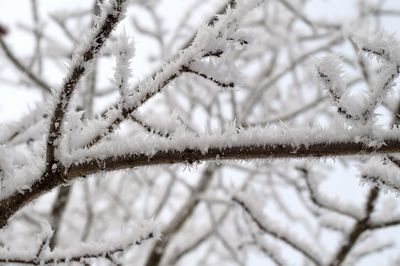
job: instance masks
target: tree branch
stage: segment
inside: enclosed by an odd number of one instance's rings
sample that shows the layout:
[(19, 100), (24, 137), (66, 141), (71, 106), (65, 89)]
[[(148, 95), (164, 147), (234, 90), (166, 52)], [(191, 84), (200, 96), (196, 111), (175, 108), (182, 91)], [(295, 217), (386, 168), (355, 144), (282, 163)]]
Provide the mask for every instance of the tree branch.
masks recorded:
[[(182, 149), (177, 149), (171, 141), (171, 147), (167, 149), (155, 149), (152, 154), (140, 153), (128, 153), (101, 158), (92, 158), (81, 162), (77, 161), (73, 162), (69, 168), (63, 170), (63, 178), (60, 178), (60, 173), (51, 173), (34, 182), (30, 187), (30, 189), (22, 192), (16, 192), (10, 196), (0, 201), (0, 228), (4, 226), (12, 215), (23, 206), (37, 197), (50, 190), (66, 182), (69, 182), (78, 177), (86, 176), (101, 171), (108, 171), (154, 165), (184, 163), (193, 163), (202, 161), (223, 160), (273, 159), (284, 158), (314, 158), (370, 154), (393, 153), (400, 151), (400, 140), (393, 138), (383, 138), (382, 141), (385, 145), (377, 146), (370, 146), (364, 143), (355, 141), (350, 139), (345, 141), (332, 138), (329, 142), (323, 141), (311, 143), (299, 143), (296, 145), (287, 144), (291, 141), (281, 143), (261, 144), (253, 143), (249, 140), (241, 140), (248, 143), (242, 145), (229, 143), (224, 147), (211, 145), (206, 149), (197, 147)], [(268, 139), (268, 135), (264, 138)]]
[(90, 259), (104, 257), (108, 259), (111, 255), (116, 253), (121, 252), (134, 245), (141, 245), (142, 242), (152, 239), (156, 236), (154, 232), (148, 229), (145, 229), (145, 232), (126, 243), (118, 244), (113, 247), (112, 246), (108, 247), (107, 246), (103, 247), (92, 247), (88, 249), (83, 246), (81, 250), (73, 252), (65, 256), (60, 256), (58, 252), (44, 256), (39, 254), (39, 258), (36, 256), (30, 259), (29, 256), (23, 255), (19, 258), (14, 257), (7, 257), (6, 255), (2, 255), (0, 259), (0, 263), (11, 263), (27, 265), (55, 265), (60, 263), (77, 262), (81, 262)]
[(111, 3), (113, 10), (109, 10), (108, 14), (101, 15), (104, 16), (87, 40), (81, 44), (83, 47), (79, 49), (73, 58), (73, 65), (63, 84), (58, 96), (58, 100), (51, 119), (47, 143), (46, 160), (46, 170), (47, 172), (52, 169), (55, 158), (54, 152), (57, 148), (59, 139), (61, 135), (62, 122), (67, 110), (71, 98), (77, 84), (88, 69), (88, 63), (91, 62), (102, 47), (119, 21), (124, 8), (125, 0), (116, 0)]
[(281, 230), (278, 232), (271, 228), (267, 222), (260, 216), (253, 207), (248, 205), (248, 203), (242, 200), (241, 197), (233, 197), (233, 201), (234, 201), (248, 213), (251, 218), (256, 224), (258, 228), (267, 234), (272, 236), (275, 238), (280, 240), (302, 254), (310, 260), (313, 264), (317, 265), (321, 265), (320, 259), (316, 257), (314, 253), (308, 249), (304, 245), (300, 245), (298, 240), (289, 238), (289, 235)]
[(50, 89), (52, 87), (48, 84), (37, 75), (35, 74), (18, 59), (11, 50), (8, 46), (3, 39), (2, 35), (0, 33), (0, 46), (9, 60), (10, 60), (19, 71), (25, 75), (36, 85), (41, 89), (47, 93), (50, 93)]
[(345, 240), (332, 261), (329, 265), (332, 266), (337, 266), (342, 264), (342, 263), (355, 245), (360, 236), (367, 230), (369, 229), (369, 222), (372, 212), (374, 211), (375, 203), (379, 195), (379, 187), (373, 187), (369, 192), (367, 202), (365, 208), (365, 214), (364, 218), (359, 220), (354, 226), (352, 230)]

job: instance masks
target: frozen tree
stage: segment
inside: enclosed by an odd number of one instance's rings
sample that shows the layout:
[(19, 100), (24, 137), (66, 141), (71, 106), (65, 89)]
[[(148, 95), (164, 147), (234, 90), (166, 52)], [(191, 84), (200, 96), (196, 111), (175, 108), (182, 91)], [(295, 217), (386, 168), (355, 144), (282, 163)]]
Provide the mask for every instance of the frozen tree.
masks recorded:
[[(399, 133), (400, 97), (395, 84), (400, 72), (400, 46), (397, 35), (389, 30), (399, 23), (400, 7), (396, 1), (327, 1), (321, 4), (310, 0), (239, 0), (221, 1), (103, 0), (59, 3), (58, 11), (47, 7), (48, 0), (25, 0), (30, 18), (21, 16), (18, 22), (0, 18), (0, 80), (2, 85), (0, 111), (0, 265), (272, 265), (398, 265), (400, 258), (397, 253), (400, 219), (398, 196), (400, 189), (400, 140)], [(329, 3), (331, 16), (318, 12)], [(16, 108), (17, 115), (6, 113)]]

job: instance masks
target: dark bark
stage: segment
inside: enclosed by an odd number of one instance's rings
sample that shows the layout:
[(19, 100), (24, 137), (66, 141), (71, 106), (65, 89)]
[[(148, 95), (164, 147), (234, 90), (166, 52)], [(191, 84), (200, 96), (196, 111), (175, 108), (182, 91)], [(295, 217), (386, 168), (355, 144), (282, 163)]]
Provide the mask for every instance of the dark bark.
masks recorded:
[(281, 144), (260, 146), (262, 145), (235, 146), (224, 148), (209, 148), (207, 152), (193, 149), (162, 151), (156, 152), (151, 156), (144, 154), (129, 154), (103, 159), (92, 159), (80, 164), (72, 164), (70, 168), (65, 170), (62, 166), (56, 169), (54, 173), (45, 174), (32, 185), (31, 189), (21, 192), (16, 192), (10, 196), (0, 201), (0, 228), (6, 225), (9, 218), (18, 210), (28, 203), (44, 193), (66, 182), (70, 182), (79, 177), (83, 177), (101, 171), (108, 171), (154, 165), (184, 163), (194, 163), (203, 161), (222, 160), (274, 159), (283, 158), (314, 158), (344, 156), (365, 154), (383, 154), (400, 152), (400, 140), (392, 139), (387, 139), (383, 141), (387, 144), (379, 147), (371, 147), (359, 142), (347, 142), (315, 143), (307, 145), (300, 145), (296, 147), (291, 145)]
[(54, 231), (52, 236), (50, 239), (49, 246), (52, 251), (56, 246), (58, 241), (58, 232), (60, 228), (64, 212), (65, 212), (71, 190), (71, 186), (61, 186), (59, 189), (58, 193), (51, 212), (51, 225)]
[(361, 235), (369, 229), (369, 224), (371, 215), (374, 210), (375, 203), (379, 195), (379, 187), (373, 187), (369, 192), (366, 205), (364, 218), (357, 221), (353, 228), (349, 234), (344, 241), (343, 244), (338, 251), (333, 260), (329, 265), (332, 266), (337, 266), (342, 264), (350, 252), (356, 245), (357, 240), (359, 239)]

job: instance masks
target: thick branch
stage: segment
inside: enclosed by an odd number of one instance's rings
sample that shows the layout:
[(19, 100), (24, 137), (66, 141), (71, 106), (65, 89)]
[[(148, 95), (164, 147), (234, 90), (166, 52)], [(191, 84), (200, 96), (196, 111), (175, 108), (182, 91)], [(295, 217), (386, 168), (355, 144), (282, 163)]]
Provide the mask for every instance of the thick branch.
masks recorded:
[(386, 144), (379, 147), (371, 147), (359, 142), (335, 142), (329, 143), (321, 142), (313, 143), (308, 145), (302, 144), (295, 146), (288, 144), (271, 144), (261, 145), (257, 144), (225, 147), (221, 148), (217, 147), (210, 147), (205, 151), (201, 149), (189, 149), (179, 150), (172, 148), (167, 151), (159, 151), (152, 154), (154, 155), (138, 154), (125, 154), (118, 156), (113, 156), (103, 159), (96, 159), (89, 160), (80, 164), (73, 164), (67, 171), (66, 178), (69, 179), (76, 177), (95, 173), (99, 171), (106, 171), (137, 167), (142, 166), (166, 164), (187, 163), (193, 163), (202, 161), (219, 160), (241, 160), (258, 159), (297, 158), (312, 157), (316, 158), (327, 157), (357, 155), (374, 153), (378, 154), (383, 153), (392, 153), (400, 151), (400, 140), (389, 139), (384, 141)]
[[(400, 140), (394, 139), (382, 139), (386, 145), (377, 147), (369, 146), (359, 142), (349, 141), (343, 142), (331, 140), (331, 143), (322, 142), (318, 142), (306, 144), (300, 144), (296, 146), (288, 144), (249, 144), (240, 146), (230, 145), (223, 147), (210, 146), (206, 151), (201, 149), (189, 149), (179, 150), (172, 148), (168, 150), (161, 150), (150, 155), (142, 153), (132, 154), (125, 154), (118, 156), (113, 156), (102, 159), (94, 158), (81, 163), (73, 163), (64, 173), (64, 169), (60, 169), (60, 171), (43, 177), (32, 184), (29, 190), (21, 192), (16, 192), (10, 196), (0, 201), (0, 228), (4, 226), (12, 215), (26, 204), (46, 192), (66, 182), (74, 180), (75, 178), (93, 174), (100, 171), (107, 171), (154, 165), (184, 163), (193, 163), (202, 161), (219, 160), (236, 160), (290, 158), (297, 158), (312, 157), (316, 158), (338, 156), (342, 156), (366, 154), (394, 153), (400, 151)], [(60, 173), (63, 173), (63, 178), (60, 178)]]

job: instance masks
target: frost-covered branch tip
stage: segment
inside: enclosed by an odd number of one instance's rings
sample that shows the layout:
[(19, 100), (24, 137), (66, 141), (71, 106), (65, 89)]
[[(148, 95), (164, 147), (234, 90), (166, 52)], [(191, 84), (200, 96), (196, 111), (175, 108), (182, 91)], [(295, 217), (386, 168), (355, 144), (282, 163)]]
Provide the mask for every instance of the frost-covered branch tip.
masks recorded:
[(131, 70), (130, 65), (133, 58), (135, 54), (135, 50), (134, 41), (128, 37), (125, 31), (123, 31), (118, 39), (115, 44), (116, 52), (115, 56), (116, 58), (116, 65), (114, 75), (112, 82), (113, 87), (119, 90), (122, 98), (124, 98), (128, 95), (129, 91), (129, 79), (131, 76)]
[(356, 33), (353, 38), (352, 38), (357, 45), (360, 50), (370, 55), (375, 56), (378, 60), (382, 60), (393, 63), (399, 66), (400, 60), (400, 49), (399, 43), (394, 33), (389, 33), (383, 30), (381, 30), (375, 33), (367, 32)]
[(340, 57), (333, 54), (331, 54), (324, 57), (319, 63), (317, 67), (318, 74), (322, 81), (328, 85), (330, 85), (327, 88), (330, 94), (332, 101), (336, 103), (340, 103), (340, 100), (347, 88), (347, 86), (343, 79), (343, 74), (344, 72), (342, 68), (343, 62)]
[(382, 33), (380, 33), (371, 39), (358, 37), (357, 42), (362, 50), (377, 56), (378, 60), (384, 58), (386, 61), (374, 83), (366, 90), (367, 94), (365, 96), (361, 94), (357, 98), (349, 93), (343, 78), (342, 62), (340, 58), (335, 55), (328, 55), (321, 60), (317, 66), (318, 79), (328, 91), (333, 102), (336, 106), (338, 111), (347, 121), (360, 122), (364, 125), (372, 121), (375, 109), (382, 101), (385, 95), (389, 92), (400, 72), (399, 55), (399, 46), (393, 36)]
[(317, 66), (317, 77), (321, 83), (328, 92), (333, 103), (336, 105), (338, 113), (342, 115), (346, 119), (349, 121), (353, 121), (357, 122), (361, 120), (364, 125), (369, 119), (369, 111), (365, 110), (364, 105), (365, 105), (364, 101), (357, 101), (351, 96), (347, 94), (347, 86), (343, 78), (343, 71), (342, 67), (343, 63), (341, 59), (337, 56), (333, 54), (326, 56), (321, 60)]
[(377, 186), (382, 190), (386, 192), (388, 191), (393, 192), (397, 195), (400, 195), (400, 180), (399, 173), (400, 167), (393, 162), (399, 162), (399, 160), (391, 156), (390, 156), (383, 159), (379, 158), (372, 158), (366, 163), (359, 167), (361, 176), (361, 181)]
[(46, 157), (47, 167), (48, 167), (47, 171), (50, 171), (55, 157), (54, 153), (58, 145), (59, 139), (61, 135), (61, 127), (69, 104), (77, 83), (87, 71), (91, 63), (110, 35), (112, 31), (120, 20), (124, 13), (126, 8), (126, 0), (111, 0), (106, 4), (102, 4), (102, 13), (98, 18), (93, 30), (84, 38), (75, 51), (72, 60), (69, 72), (63, 82), (62, 86), (57, 92), (57, 98), (53, 114), (51, 120), (48, 135)]

